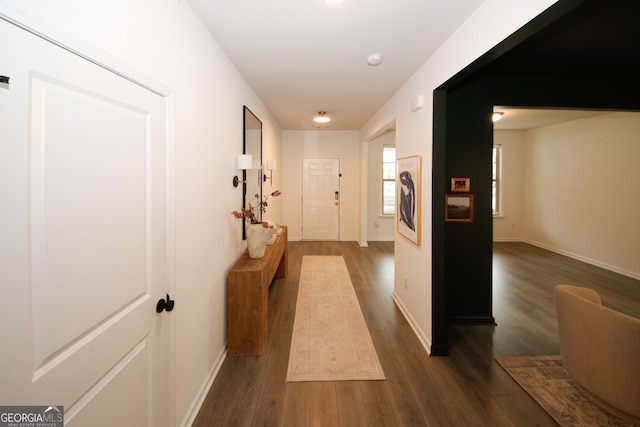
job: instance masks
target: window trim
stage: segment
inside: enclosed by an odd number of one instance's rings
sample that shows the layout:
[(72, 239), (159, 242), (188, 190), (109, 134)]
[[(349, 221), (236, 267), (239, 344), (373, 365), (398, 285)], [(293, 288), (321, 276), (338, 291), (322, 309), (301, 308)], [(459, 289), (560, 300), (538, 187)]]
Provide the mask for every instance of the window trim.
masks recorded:
[[(502, 148), (503, 148), (501, 144), (494, 144), (492, 151), (492, 190), (495, 186), (495, 210), (493, 209), (494, 203), (494, 195), (492, 191), (492, 212), (493, 217), (503, 217), (503, 204), (502, 206), (503, 198), (502, 191), (503, 187), (502, 166), (502, 156), (503, 158)], [(495, 163), (495, 177), (493, 173)], [(494, 156), (496, 161), (494, 163)]]
[[(381, 182), (381, 186), (382, 198), (380, 207), (381, 209), (381, 217), (391, 217), (395, 216), (395, 198), (396, 196), (394, 191), (394, 213), (385, 213), (385, 199), (384, 194), (385, 182), (392, 182), (395, 190), (396, 182), (395, 172), (393, 178), (384, 178), (384, 169), (385, 163), (393, 164), (395, 170), (396, 166), (396, 146), (393, 144), (383, 144), (381, 147), (381, 175), (382, 179)], [(394, 162), (384, 162), (384, 154), (385, 148), (392, 148), (394, 152)]]

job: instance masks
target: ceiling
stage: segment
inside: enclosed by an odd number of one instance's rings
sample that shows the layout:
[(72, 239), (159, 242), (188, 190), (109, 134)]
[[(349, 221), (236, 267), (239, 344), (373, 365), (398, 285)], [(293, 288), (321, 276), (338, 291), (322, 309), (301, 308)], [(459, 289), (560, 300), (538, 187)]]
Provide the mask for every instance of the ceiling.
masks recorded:
[[(339, 5), (329, 5), (320, 0), (244, 0), (230, 1), (208, 0), (187, 0), (194, 10), (233, 63), (249, 83), (283, 129), (319, 129), (312, 119), (319, 111), (325, 111), (332, 119), (327, 128), (333, 130), (357, 130), (419, 69), (434, 52), (477, 8), (485, 0), (347, 0)], [(367, 65), (367, 56), (373, 53), (382, 54), (382, 64), (374, 67)]]
[(493, 111), (505, 113), (499, 121), (493, 123), (494, 130), (525, 130), (548, 126), (559, 123), (588, 118), (612, 112), (610, 111), (586, 110), (539, 109), (535, 108), (512, 108), (496, 106)]
[[(219, 0), (187, 0), (236, 67), (249, 83), (283, 129), (307, 129), (358, 130), (475, 10), (485, 0), (346, 0), (342, 5), (329, 5), (320, 0), (247, 0), (223, 2)], [(640, 68), (640, 26), (637, 22), (640, 11), (640, 0), (561, 0), (557, 4), (580, 6), (515, 48), (508, 50), (471, 76), (472, 80), (488, 73), (594, 77), (637, 81), (636, 74)], [(512, 111), (494, 125), (494, 129), (527, 129), (585, 117), (603, 112), (568, 110), (518, 109)], [(328, 125), (317, 126), (311, 119), (319, 111), (325, 111), (332, 120)], [(374, 67), (367, 66), (367, 56), (372, 53), (382, 54), (382, 64)]]

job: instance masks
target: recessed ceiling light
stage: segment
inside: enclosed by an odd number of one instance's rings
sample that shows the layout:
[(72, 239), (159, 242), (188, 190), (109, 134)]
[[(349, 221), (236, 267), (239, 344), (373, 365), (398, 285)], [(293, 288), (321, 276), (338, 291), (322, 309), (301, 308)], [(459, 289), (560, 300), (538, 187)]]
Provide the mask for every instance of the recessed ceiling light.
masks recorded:
[(325, 3), (334, 5), (335, 4), (339, 4), (345, 1), (343, 0), (324, 0)]
[(326, 116), (326, 112), (322, 111), (320, 111), (317, 116), (313, 119), (314, 122), (319, 123), (326, 123), (330, 122), (331, 119), (330, 118)]

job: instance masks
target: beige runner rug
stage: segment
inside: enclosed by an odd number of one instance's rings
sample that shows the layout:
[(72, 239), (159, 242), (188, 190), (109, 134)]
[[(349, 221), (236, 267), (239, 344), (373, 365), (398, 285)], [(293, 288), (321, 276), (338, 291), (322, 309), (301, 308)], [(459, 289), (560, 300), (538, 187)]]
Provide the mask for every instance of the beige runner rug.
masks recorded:
[(287, 376), (287, 382), (306, 381), (379, 380), (385, 378), (352, 285), (346, 265), (342, 256), (303, 256), (302, 265)]

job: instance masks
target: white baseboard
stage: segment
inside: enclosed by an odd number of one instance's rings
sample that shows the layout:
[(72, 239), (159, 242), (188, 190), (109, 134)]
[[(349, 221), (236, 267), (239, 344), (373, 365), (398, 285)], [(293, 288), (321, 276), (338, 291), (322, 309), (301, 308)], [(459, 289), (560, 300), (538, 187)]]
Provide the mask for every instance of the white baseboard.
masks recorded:
[(640, 273), (630, 271), (581, 255), (557, 248), (538, 242), (532, 240), (524, 239), (523, 242), (556, 253), (593, 265), (637, 280), (640, 280)]
[(418, 338), (424, 348), (429, 356), (431, 353), (431, 342), (419, 327), (402, 302), (394, 291), (392, 297), (395, 303), (400, 310), (407, 321)]
[(521, 238), (508, 238), (494, 237), (493, 240), (493, 242), (523, 242), (523, 239)]
[(216, 359), (216, 362), (207, 376), (191, 406), (180, 424), (181, 427), (190, 427), (195, 420), (207, 396), (209, 391), (227, 356), (228, 347), (226, 344)]

